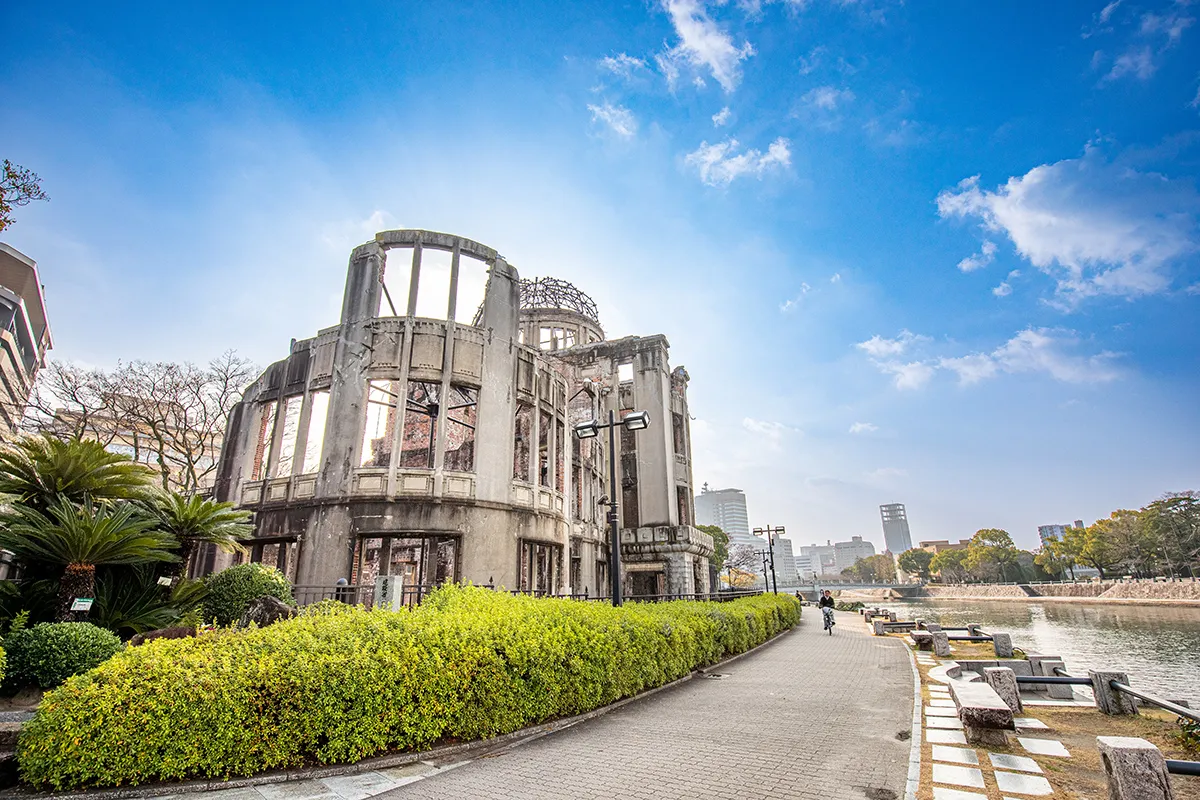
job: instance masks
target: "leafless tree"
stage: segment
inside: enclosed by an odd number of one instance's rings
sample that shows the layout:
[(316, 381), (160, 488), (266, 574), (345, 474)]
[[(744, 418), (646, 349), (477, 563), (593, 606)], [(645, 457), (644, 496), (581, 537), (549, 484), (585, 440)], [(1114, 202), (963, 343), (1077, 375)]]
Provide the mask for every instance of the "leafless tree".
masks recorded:
[(136, 361), (118, 365), (114, 370), (89, 369), (62, 362), (51, 362), (40, 375), (24, 419), (27, 431), (94, 439), (158, 470), (162, 487), (177, 492), (191, 492), (211, 486), (230, 411), (258, 370), (229, 350), (203, 367), (188, 363)]

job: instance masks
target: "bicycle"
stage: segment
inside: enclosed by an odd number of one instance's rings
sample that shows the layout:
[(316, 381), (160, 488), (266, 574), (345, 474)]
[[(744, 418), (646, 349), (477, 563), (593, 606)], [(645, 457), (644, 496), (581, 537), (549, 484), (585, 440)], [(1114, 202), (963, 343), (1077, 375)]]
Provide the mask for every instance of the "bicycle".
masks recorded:
[(821, 609), (824, 617), (824, 630), (826, 630), (831, 637), (832, 634), (833, 627), (836, 623), (834, 617), (834, 608), (826, 606)]

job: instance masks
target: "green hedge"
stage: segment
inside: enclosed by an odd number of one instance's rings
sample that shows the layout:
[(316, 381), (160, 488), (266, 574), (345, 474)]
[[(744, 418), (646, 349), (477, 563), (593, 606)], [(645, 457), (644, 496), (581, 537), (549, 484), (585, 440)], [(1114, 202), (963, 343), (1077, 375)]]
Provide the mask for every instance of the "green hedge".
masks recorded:
[(290, 581), (277, 569), (257, 563), (248, 563), (232, 566), (204, 580), (208, 593), (204, 600), (203, 610), (205, 621), (215, 621), (219, 625), (229, 625), (239, 620), (254, 600), (266, 596), (271, 596), (290, 604), (294, 603)]
[(11, 633), (4, 642), (7, 653), (8, 686), (20, 690), (31, 683), (44, 689), (58, 686), (72, 676), (87, 672), (124, 649), (122, 641), (112, 632), (87, 622), (63, 622), (59, 623), (43, 623)]
[(453, 585), (438, 590), (413, 612), (364, 611), (330, 601), (307, 609), (302, 616), (261, 629), (213, 631), (193, 639), (157, 640), (131, 649), (47, 695), (18, 742), (21, 777), (33, 786), (58, 789), (137, 784), (155, 780), (228, 777), (312, 763), (352, 762), (391, 750), (425, 749), (443, 739), (469, 740), (494, 736), (553, 718), (577, 714), (684, 676), (696, 668), (750, 648), (798, 622), (800, 608), (794, 597), (766, 595), (725, 603), (631, 604), (619, 609), (599, 603), (525, 597)]

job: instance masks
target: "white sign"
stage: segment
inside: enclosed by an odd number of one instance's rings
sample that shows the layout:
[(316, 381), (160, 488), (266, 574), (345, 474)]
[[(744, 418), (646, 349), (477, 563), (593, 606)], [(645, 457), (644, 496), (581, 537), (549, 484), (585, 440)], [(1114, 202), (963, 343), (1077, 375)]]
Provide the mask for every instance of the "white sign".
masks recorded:
[(173, 578), (166, 576), (162, 576), (157, 579), (157, 584), (160, 586), (171, 586), (173, 582)]
[(94, 598), (75, 598), (70, 608), (72, 612), (89, 612), (94, 602)]

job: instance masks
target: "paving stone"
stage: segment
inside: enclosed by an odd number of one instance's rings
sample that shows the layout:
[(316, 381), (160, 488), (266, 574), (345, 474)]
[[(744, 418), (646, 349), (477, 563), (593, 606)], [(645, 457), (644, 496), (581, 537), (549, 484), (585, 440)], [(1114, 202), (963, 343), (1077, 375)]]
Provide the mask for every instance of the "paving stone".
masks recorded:
[(934, 761), (938, 761), (979, 766), (979, 761), (978, 756), (974, 749), (953, 747), (942, 745), (932, 745), (932, 756)]
[(399, 786), (396, 781), (378, 772), (369, 772), (353, 775), (341, 776), (326, 778), (320, 781), (344, 800), (363, 800)]
[(957, 718), (957, 709), (952, 706), (925, 706), (925, 713), (927, 716), (942, 717), (953, 717)]
[(1070, 754), (1060, 741), (1056, 740), (1024, 737), (1018, 737), (1018, 741), (1026, 751), (1038, 755), (1043, 755), (1063, 757), (1070, 757)]
[(952, 730), (933, 730), (925, 729), (925, 741), (932, 744), (948, 744), (967, 745), (965, 735), (962, 731)]
[(951, 718), (947, 717), (927, 717), (925, 721), (925, 727), (933, 729), (952, 729), (961, 730), (964, 724), (956, 717)]
[(932, 766), (933, 782), (982, 789), (984, 785), (982, 771), (977, 768), (934, 763)]
[(994, 777), (1001, 792), (1008, 792), (1018, 794), (1040, 796), (1053, 795), (1053, 790), (1048, 780), (1043, 776), (996, 771)]
[(934, 800), (987, 800), (986, 795), (978, 793), (959, 790), (942, 787), (933, 787), (933, 794)]
[(928, 702), (929, 706), (946, 707), (957, 707), (953, 700), (940, 697), (933, 697)]
[(342, 800), (339, 796), (318, 779), (309, 781), (290, 781), (278, 784), (267, 784), (256, 787), (260, 795), (268, 800)]
[(1035, 718), (1023, 717), (1017, 717), (1013, 719), (1016, 727), (1020, 728), (1042, 730), (1049, 730), (1049, 726)]
[(1000, 769), (1024, 772), (1042, 773), (1042, 770), (1034, 760), (1028, 757), (1004, 754), (989, 753), (988, 756), (994, 769)]

